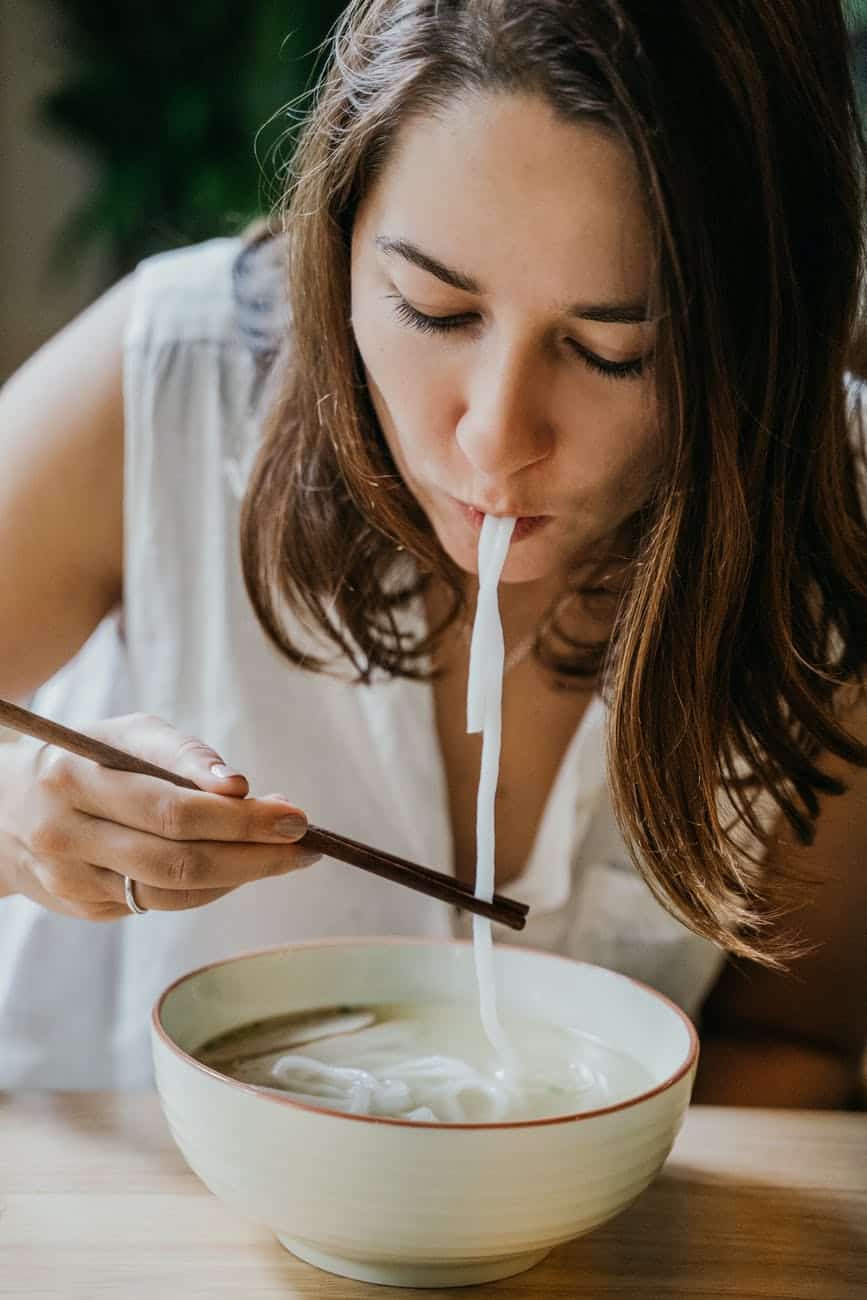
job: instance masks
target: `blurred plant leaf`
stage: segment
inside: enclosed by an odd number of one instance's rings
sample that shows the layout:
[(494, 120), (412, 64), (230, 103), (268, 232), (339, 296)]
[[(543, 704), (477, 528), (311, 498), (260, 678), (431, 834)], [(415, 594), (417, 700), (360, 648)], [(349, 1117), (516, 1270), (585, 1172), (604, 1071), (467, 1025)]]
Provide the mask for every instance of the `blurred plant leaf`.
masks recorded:
[(104, 0), (45, 0), (59, 16), (67, 58), (62, 81), (38, 102), (37, 117), (45, 129), (63, 138), (89, 159), (97, 174), (92, 190), (59, 234), (53, 265), (59, 273), (94, 242), (108, 248), (119, 275), (150, 252), (232, 232), (275, 202), (279, 188), (277, 173), (289, 143), (290, 117), (280, 109), (307, 91), (317, 65), (316, 51), (343, 10), (344, 0), (237, 1), (186, 0), (182, 6), (168, 0), (132, 0), (122, 5), (107, 5)]

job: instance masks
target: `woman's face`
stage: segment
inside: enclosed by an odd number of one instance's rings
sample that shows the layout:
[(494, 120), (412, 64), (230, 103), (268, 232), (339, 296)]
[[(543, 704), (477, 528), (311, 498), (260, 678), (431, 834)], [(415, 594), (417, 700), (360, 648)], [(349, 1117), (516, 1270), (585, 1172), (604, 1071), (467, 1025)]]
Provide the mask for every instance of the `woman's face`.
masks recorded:
[(474, 573), (482, 512), (522, 517), (503, 575), (507, 581), (533, 581), (559, 574), (633, 512), (646, 496), (657, 460), (651, 365), (655, 326), (644, 319), (650, 281), (651, 239), (635, 169), (625, 146), (599, 126), (565, 124), (539, 97), (504, 95), (467, 98), (444, 115), (408, 124), (388, 165), (359, 209), (352, 240), (352, 323), (376, 413), (397, 466), (448, 554), (463, 570)]

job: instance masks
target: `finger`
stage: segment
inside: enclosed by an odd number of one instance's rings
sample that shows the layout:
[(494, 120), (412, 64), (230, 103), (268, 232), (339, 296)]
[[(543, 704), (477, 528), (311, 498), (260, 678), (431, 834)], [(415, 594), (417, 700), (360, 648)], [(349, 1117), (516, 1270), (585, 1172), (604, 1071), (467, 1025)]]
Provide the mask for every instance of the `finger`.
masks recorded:
[[(50, 897), (40, 904), (58, 915), (68, 916), (75, 919), (103, 923), (118, 920), (131, 914), (125, 905), (121, 906), (115, 903), (83, 903), (76, 901), (61, 900)], [(34, 897), (34, 901), (40, 901)]]
[(257, 880), (310, 866), (322, 856), (290, 843), (261, 844), (211, 841), (171, 841), (111, 822), (78, 814), (74, 824), (74, 850), (81, 859), (107, 870), (128, 875), (144, 885), (170, 891), (228, 889)]
[(183, 734), (161, 718), (146, 714), (133, 714), (97, 724), (88, 729), (90, 735), (121, 748), (138, 757), (195, 782), (201, 789), (234, 797), (244, 797), (250, 791), (246, 776), (229, 765), (219, 753), (200, 739)]
[(115, 873), (105, 873), (84, 863), (59, 863), (38, 861), (27, 855), (28, 862), (21, 862), (16, 881), (16, 891), (56, 914), (97, 921), (116, 919), (128, 910), (124, 899), (121, 906), (115, 898), (116, 892), (114, 885), (102, 878)]
[(114, 771), (84, 759), (65, 754), (55, 760), (42, 776), (43, 789), (59, 803), (64, 803), (85, 814), (130, 827), (167, 840), (217, 840), (225, 842), (296, 842), (307, 830), (307, 821), (302, 811), (289, 801), (278, 797), (265, 799), (231, 797), (180, 788), (158, 778)]
[(120, 740), (115, 742), (139, 757), (195, 782), (200, 789), (210, 790), (214, 793), (243, 798), (250, 789), (246, 776), (228, 765), (224, 758), (197, 736), (187, 736), (161, 718), (156, 718), (151, 714), (132, 714), (126, 719), (114, 719), (107, 727), (115, 734), (120, 727)]
[[(126, 901), (123, 874), (87, 862), (56, 859), (40, 860), (32, 859), (26, 872), (26, 883), (20, 879), (21, 891), (36, 902), (58, 914), (93, 920), (109, 920), (132, 914)], [(136, 902), (149, 910), (185, 910), (212, 902), (232, 891), (228, 888), (199, 889), (147, 889), (140, 884), (135, 887)]]
[[(177, 911), (192, 910), (212, 903), (232, 892), (234, 888), (223, 888), (188, 890), (180, 889), (164, 889), (147, 886), (131, 877), (133, 896), (138, 906), (148, 911)], [(103, 889), (112, 897), (115, 909), (120, 906), (127, 915), (135, 915), (128, 906), (125, 892), (124, 875), (117, 872), (94, 867), (94, 871), (104, 877)]]
[(77, 900), (73, 903), (68, 899), (54, 893), (50, 887), (51, 883), (46, 868), (46, 864), (33, 858), (22, 845), (15, 866), (15, 872), (12, 879), (14, 893), (26, 897), (46, 909), (61, 915), (75, 915), (83, 900)]

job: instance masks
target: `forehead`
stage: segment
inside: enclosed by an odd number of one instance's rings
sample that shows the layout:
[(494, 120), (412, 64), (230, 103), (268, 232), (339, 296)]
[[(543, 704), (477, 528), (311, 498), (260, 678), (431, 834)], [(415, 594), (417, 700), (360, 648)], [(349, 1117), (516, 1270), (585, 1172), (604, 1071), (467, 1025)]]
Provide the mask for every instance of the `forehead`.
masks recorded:
[(598, 300), (641, 297), (648, 291), (651, 239), (638, 174), (628, 149), (611, 130), (590, 121), (567, 123), (537, 96), (505, 94), (465, 97), (435, 117), (411, 119), (402, 129), (391, 157), (358, 215), (366, 237), (381, 233), (409, 239), (438, 259), (474, 277), (485, 287), (533, 291), (534, 297)]

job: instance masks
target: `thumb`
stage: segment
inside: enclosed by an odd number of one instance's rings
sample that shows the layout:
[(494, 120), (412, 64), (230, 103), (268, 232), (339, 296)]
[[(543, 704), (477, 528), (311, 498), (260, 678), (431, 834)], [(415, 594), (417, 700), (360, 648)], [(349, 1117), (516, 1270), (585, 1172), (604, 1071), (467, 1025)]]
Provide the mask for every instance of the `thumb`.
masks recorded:
[(244, 799), (249, 791), (249, 784), (245, 776), (227, 764), (219, 753), (200, 739), (183, 734), (159, 717), (133, 717), (124, 720), (128, 726), (127, 748), (144, 759), (192, 781), (202, 790)]

